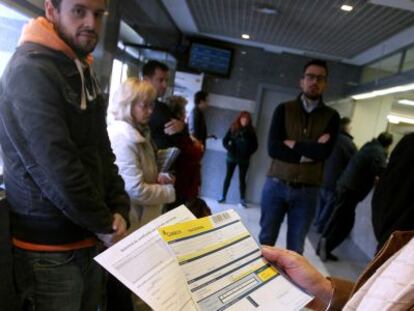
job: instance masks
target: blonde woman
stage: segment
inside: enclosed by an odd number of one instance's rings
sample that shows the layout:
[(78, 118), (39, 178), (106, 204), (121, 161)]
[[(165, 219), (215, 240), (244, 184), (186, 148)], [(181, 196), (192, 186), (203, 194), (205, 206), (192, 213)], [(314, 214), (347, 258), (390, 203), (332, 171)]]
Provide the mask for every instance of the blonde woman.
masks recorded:
[(154, 101), (156, 97), (156, 91), (150, 83), (134, 78), (130, 78), (123, 83), (117, 91), (109, 108), (109, 112), (113, 120), (108, 127), (108, 132), (112, 147), (116, 157), (116, 161), (120, 174), (125, 182), (125, 188), (131, 198), (131, 229), (133, 230), (140, 227), (160, 215), (163, 204), (175, 202), (174, 178), (159, 173), (156, 158), (156, 148), (152, 141), (148, 124), (154, 107)]

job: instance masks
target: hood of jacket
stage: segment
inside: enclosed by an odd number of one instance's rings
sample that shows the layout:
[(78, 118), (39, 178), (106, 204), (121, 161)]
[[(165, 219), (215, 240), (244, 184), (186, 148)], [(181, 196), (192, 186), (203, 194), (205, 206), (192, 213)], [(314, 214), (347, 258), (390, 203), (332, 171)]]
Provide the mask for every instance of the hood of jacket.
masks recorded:
[[(94, 99), (99, 91), (96, 81), (93, 81), (92, 86), (92, 90), (87, 90), (85, 83), (84, 68), (87, 67), (93, 63), (93, 58), (90, 53), (84, 60), (80, 60), (76, 54), (70, 46), (60, 38), (54, 27), (53, 23), (43, 17), (39, 17), (31, 20), (24, 27), (20, 36), (18, 45), (20, 46), (28, 42), (35, 43), (64, 54), (73, 61), (80, 75), (82, 84), (81, 97), (81, 101), (80, 105), (81, 109), (85, 110), (87, 105), (87, 100), (90, 101)], [(91, 74), (92, 78), (93, 74)]]

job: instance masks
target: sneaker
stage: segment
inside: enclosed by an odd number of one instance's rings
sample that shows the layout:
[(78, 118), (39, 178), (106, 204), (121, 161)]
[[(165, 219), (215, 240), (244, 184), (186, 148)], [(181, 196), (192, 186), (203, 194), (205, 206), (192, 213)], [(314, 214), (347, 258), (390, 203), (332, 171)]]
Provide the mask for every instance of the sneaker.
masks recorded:
[(241, 207), (245, 207), (246, 208), (247, 207), (247, 203), (245, 199), (241, 199), (239, 204)]
[(226, 199), (223, 197), (221, 198), (217, 201), (217, 202), (221, 204), (221, 203), (225, 203)]

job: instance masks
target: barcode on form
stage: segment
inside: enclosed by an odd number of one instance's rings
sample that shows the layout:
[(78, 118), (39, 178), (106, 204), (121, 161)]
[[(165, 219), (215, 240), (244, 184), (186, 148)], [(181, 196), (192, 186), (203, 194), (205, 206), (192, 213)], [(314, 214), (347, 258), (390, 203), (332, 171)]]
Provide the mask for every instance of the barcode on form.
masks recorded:
[(218, 224), (230, 219), (231, 217), (231, 216), (228, 212), (225, 212), (215, 215), (212, 216), (212, 219), (215, 224)]

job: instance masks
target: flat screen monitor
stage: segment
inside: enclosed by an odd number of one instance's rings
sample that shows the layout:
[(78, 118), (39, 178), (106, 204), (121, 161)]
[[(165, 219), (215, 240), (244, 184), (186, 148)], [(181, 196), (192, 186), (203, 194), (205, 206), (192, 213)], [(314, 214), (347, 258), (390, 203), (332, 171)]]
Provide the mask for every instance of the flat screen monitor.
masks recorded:
[(232, 49), (219, 47), (198, 43), (192, 43), (190, 50), (189, 61), (188, 65), (192, 69), (199, 71), (218, 75), (228, 77), (230, 74), (232, 57), (233, 53)]

